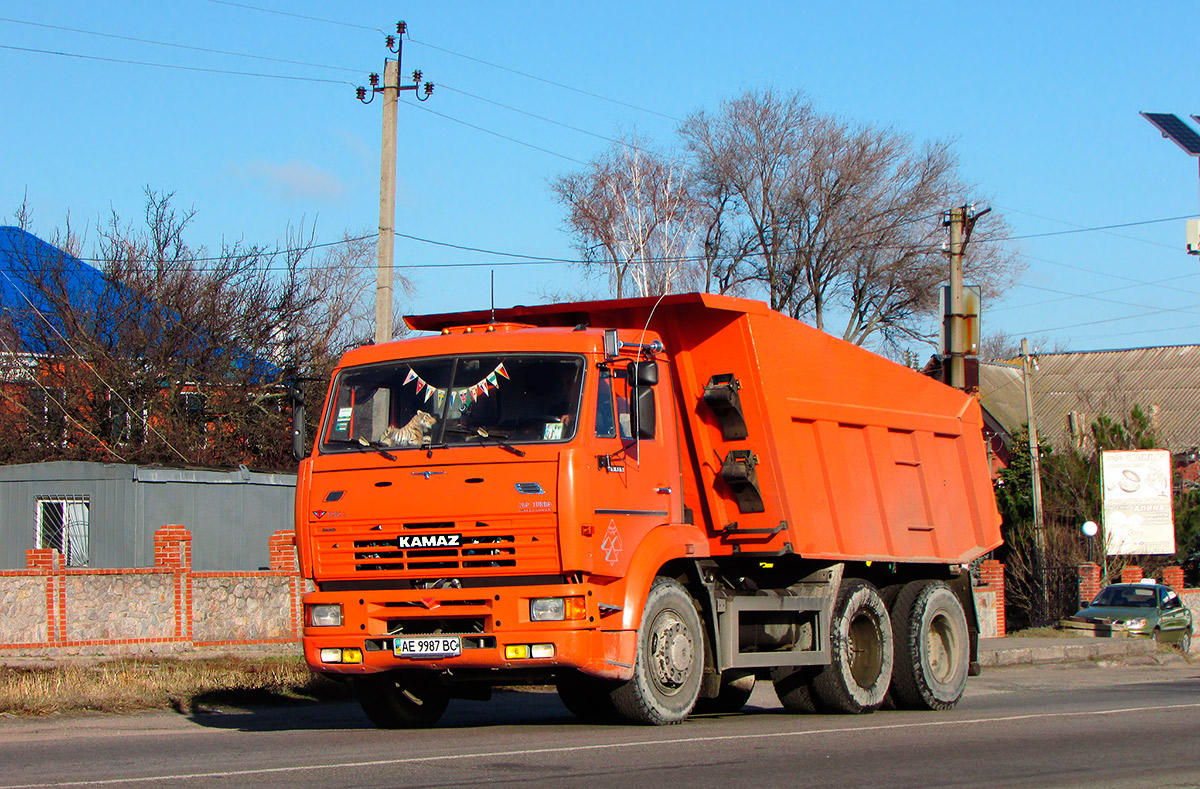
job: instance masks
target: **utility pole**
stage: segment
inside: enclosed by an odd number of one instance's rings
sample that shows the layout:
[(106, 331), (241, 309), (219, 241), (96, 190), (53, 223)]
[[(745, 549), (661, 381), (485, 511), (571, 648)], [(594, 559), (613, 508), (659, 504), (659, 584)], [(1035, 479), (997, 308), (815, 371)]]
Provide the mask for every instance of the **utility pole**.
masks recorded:
[(357, 99), (368, 105), (377, 93), (382, 93), (384, 98), (382, 117), (379, 232), (377, 246), (377, 283), (375, 321), (375, 343), (391, 341), (393, 333), (392, 316), (394, 271), (395, 203), (397, 157), (397, 112), (399, 91), (412, 90), (420, 101), (427, 100), (434, 90), (433, 82), (424, 83), (423, 94), (417, 91), (421, 86), (422, 71), (413, 71), (413, 85), (400, 86), (399, 78), (401, 65), (403, 36), (407, 33), (406, 22), (397, 22), (397, 36), (388, 35), (385, 42), (389, 51), (396, 53), (396, 60), (385, 59), (383, 86), (379, 85), (379, 74), (370, 73), (371, 98), (366, 98), (368, 88), (361, 86), (356, 88)]
[(976, 213), (973, 205), (950, 209), (943, 214), (943, 225), (950, 228), (950, 241), (947, 249), (950, 262), (949, 282), (950, 286), (950, 323), (948, 333), (948, 349), (949, 363), (945, 380), (948, 385), (961, 389), (966, 389), (966, 372), (965, 357), (968, 351), (966, 344), (966, 319), (963, 280), (963, 260), (968, 242), (976, 221), (992, 209), (988, 208)]
[(1031, 464), (1031, 482), (1033, 506), (1036, 572), (1039, 590), (1038, 599), (1038, 624), (1044, 624), (1049, 614), (1049, 602), (1047, 582), (1045, 536), (1041, 489), (1040, 466), (1040, 450), (1035, 415), (1032, 402), (1030, 379), (1035, 363), (1029, 352), (1028, 340), (1023, 338), (1021, 342), (1022, 365), (1028, 429), (1028, 439)]

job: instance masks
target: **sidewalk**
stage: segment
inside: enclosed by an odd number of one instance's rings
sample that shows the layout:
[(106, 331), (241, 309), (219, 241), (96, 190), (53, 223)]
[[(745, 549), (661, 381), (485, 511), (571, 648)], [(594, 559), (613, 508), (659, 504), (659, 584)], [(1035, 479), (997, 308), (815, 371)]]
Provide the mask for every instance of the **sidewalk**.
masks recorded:
[(1134, 656), (1150, 656), (1158, 653), (1158, 646), (1153, 640), (1146, 638), (1045, 637), (1017, 637), (979, 639), (979, 663), (984, 667), (1070, 662), (1104, 658), (1118, 658)]

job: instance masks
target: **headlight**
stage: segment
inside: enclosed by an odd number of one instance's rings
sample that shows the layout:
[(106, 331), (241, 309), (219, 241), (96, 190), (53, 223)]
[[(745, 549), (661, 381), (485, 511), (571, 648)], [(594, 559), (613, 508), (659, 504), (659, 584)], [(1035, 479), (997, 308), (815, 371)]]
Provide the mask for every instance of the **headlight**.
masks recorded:
[(1147, 618), (1139, 618), (1137, 619), (1129, 619), (1124, 622), (1125, 626), (1131, 630), (1135, 630), (1143, 628), (1147, 625)]
[(319, 604), (308, 606), (308, 625), (315, 627), (337, 627), (343, 624), (342, 604)]
[(530, 600), (530, 621), (548, 621), (581, 620), (586, 618), (586, 605), (583, 597), (569, 597), (565, 598), (535, 598)]

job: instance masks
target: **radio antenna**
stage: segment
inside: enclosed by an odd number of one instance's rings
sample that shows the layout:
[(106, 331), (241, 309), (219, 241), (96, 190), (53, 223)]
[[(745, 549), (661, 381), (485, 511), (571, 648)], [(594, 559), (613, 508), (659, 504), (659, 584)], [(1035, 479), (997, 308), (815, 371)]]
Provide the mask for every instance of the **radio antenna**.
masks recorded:
[(490, 270), (491, 280), (491, 323), (495, 323), (495, 307), (494, 284), (494, 269)]

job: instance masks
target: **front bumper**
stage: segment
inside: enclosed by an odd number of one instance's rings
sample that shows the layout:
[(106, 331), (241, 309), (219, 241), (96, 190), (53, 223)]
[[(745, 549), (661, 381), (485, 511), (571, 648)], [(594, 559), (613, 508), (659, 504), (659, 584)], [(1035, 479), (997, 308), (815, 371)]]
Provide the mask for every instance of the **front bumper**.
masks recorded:
[[(304, 648), (306, 660), (312, 669), (324, 674), (359, 675), (399, 669), (441, 671), (577, 669), (591, 675), (613, 679), (630, 679), (636, 646), (636, 631), (605, 630), (606, 618), (611, 621), (610, 627), (619, 626), (620, 616), (601, 617), (595, 586), (587, 584), (549, 585), (417, 590), (365, 590), (349, 592), (313, 592), (304, 596), (305, 611)], [(396, 656), (393, 651), (397, 637), (451, 634), (462, 638), (462, 654), (453, 657), (413, 658)], [(581, 597), (585, 602), (585, 616), (577, 620), (537, 622), (530, 620), (529, 599), (544, 597)], [(307, 606), (334, 603), (342, 604), (343, 623), (336, 627), (312, 627), (307, 624)], [(553, 657), (507, 659), (504, 652), (509, 645), (553, 644)], [(322, 649), (362, 649), (362, 663), (322, 662)]]

